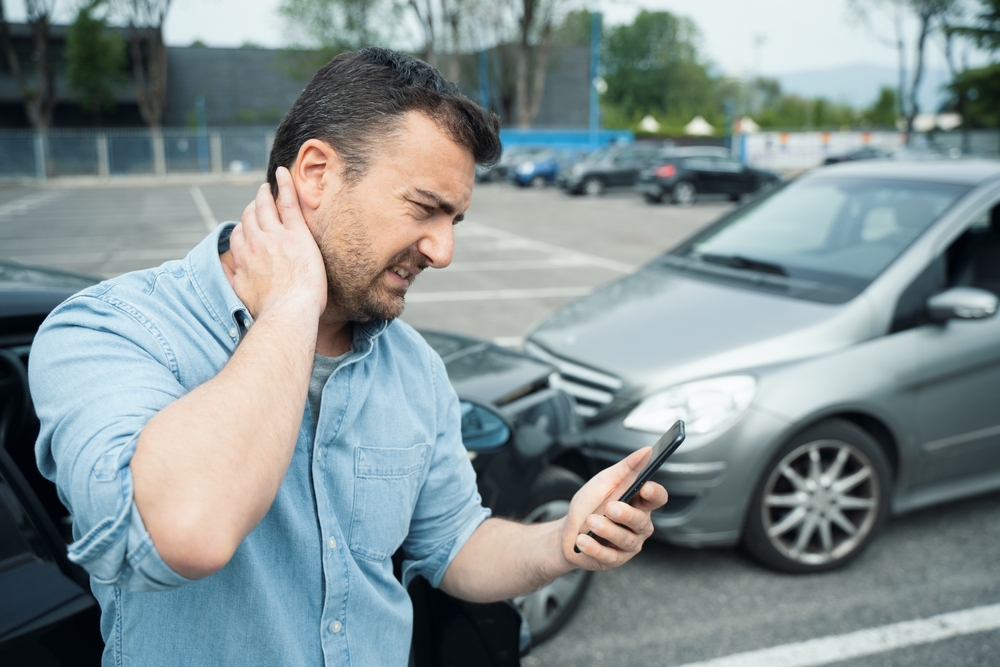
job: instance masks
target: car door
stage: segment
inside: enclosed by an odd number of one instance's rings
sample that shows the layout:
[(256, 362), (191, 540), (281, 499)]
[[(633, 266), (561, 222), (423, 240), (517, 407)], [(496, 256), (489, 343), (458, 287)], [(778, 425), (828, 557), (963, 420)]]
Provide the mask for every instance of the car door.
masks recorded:
[[(916, 423), (923, 466), (917, 482), (924, 485), (943, 484), (961, 479), (998, 474), (1000, 470), (1000, 316), (995, 315), (983, 319), (973, 320), (952, 319), (942, 324), (925, 324), (919, 327), (917, 345)], [(966, 237), (984, 237), (981, 220), (971, 224)], [(953, 246), (944, 257), (948, 265), (956, 260)], [(952, 277), (958, 272), (954, 266), (947, 266), (946, 273)]]
[(698, 193), (705, 193), (709, 194), (719, 192), (718, 176), (713, 158), (707, 156), (687, 158), (683, 162), (684, 168), (688, 173)]
[(752, 192), (754, 177), (753, 173), (747, 169), (745, 165), (737, 161), (725, 158), (714, 158), (719, 182), (719, 191), (731, 195), (739, 195)]
[(635, 164), (635, 156), (634, 151), (630, 148), (623, 148), (614, 156), (610, 167), (608, 171), (608, 185), (614, 187), (629, 185), (633, 183), (638, 174), (638, 170)]

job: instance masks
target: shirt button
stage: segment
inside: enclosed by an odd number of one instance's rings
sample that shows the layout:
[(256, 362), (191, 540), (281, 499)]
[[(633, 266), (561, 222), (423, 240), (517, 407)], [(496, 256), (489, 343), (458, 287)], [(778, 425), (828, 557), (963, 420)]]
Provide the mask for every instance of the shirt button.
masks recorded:
[(328, 539), (328, 544), (330, 549), (336, 549), (337, 543), (334, 537), (330, 536)]
[(342, 629), (342, 623), (339, 621), (335, 621), (331, 624), (330, 629), (332, 633), (339, 633)]
[(233, 339), (237, 338), (237, 329), (234, 327), (229, 330), (229, 334)]

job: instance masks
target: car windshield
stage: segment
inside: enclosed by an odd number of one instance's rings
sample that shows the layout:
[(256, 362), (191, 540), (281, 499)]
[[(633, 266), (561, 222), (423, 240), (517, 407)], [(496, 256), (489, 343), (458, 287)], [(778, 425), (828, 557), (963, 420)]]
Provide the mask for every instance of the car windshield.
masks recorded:
[(706, 266), (708, 271), (721, 266), (726, 272), (742, 271), (768, 274), (789, 281), (814, 284), (838, 293), (839, 297), (820, 298), (836, 302), (851, 298), (862, 290), (883, 271), (969, 188), (961, 185), (881, 180), (844, 180), (812, 180), (793, 183), (774, 195), (735, 213), (671, 254)]

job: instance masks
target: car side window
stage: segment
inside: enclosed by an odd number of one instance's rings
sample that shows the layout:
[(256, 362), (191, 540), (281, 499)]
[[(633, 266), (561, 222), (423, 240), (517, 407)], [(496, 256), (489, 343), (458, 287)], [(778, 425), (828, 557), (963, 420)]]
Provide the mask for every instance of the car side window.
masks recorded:
[(891, 334), (928, 323), (926, 312), (926, 300), (934, 294), (956, 286), (976, 287), (988, 290), (1000, 297), (1000, 201), (991, 209), (971, 222), (964, 232), (915, 279), (900, 296), (892, 322)]
[(0, 572), (25, 562), (34, 558), (33, 553), (24, 535), (34, 536), (34, 531), (25, 512), (4, 476), (0, 475)]

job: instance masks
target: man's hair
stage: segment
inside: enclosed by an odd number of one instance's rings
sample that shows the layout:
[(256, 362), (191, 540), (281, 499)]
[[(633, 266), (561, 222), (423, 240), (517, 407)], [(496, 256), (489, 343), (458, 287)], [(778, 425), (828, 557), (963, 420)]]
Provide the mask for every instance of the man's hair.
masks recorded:
[(330, 145), (343, 163), (345, 182), (358, 180), (369, 167), (372, 149), (398, 132), (401, 115), (411, 111), (423, 112), (446, 130), (458, 145), (470, 151), (478, 165), (491, 166), (500, 159), (499, 118), (466, 97), (438, 71), (419, 59), (384, 48), (369, 47), (361, 50), (339, 54), (317, 72), (285, 116), (276, 133), (269, 160), (267, 177), (273, 193), (277, 193), (275, 173), (278, 166), (292, 167), (303, 144), (310, 139), (318, 139)]

